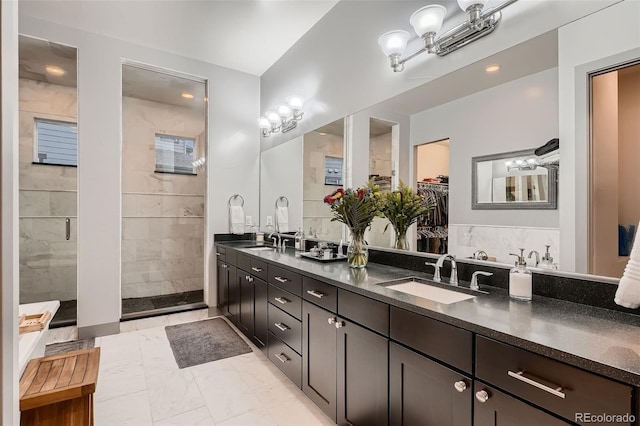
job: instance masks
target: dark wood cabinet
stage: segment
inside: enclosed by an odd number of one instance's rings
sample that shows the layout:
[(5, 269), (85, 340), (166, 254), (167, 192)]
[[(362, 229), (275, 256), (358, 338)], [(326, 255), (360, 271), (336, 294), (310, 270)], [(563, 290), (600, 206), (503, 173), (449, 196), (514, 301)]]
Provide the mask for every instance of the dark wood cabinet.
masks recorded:
[(515, 398), (501, 392), (477, 380), (474, 384), (474, 393), (476, 397), (474, 408), (474, 426), (538, 426), (542, 425), (549, 426), (561, 426), (570, 424)]
[(441, 364), (404, 347), (392, 342), (390, 346), (389, 378), (390, 382), (389, 395), (390, 425), (448, 425), (463, 426), (472, 424), (472, 407), (473, 403), (472, 380), (468, 377), (448, 368)]
[(388, 425), (388, 339), (370, 331), (350, 321), (339, 319), (337, 333), (337, 424), (342, 425), (367, 426)]
[(217, 306), (222, 312), (227, 313), (228, 299), (228, 265), (225, 261), (218, 260), (217, 263)]
[(227, 271), (227, 278), (228, 296), (226, 308), (226, 313), (230, 318), (232, 322), (237, 326), (238, 315), (239, 311), (239, 290), (238, 271), (236, 267), (228, 264)]
[(302, 321), (303, 329), (303, 346), (302, 351), (303, 371), (302, 389), (307, 396), (318, 406), (335, 422), (336, 420), (337, 372), (336, 368), (337, 360), (336, 353), (337, 343), (335, 326), (336, 316), (329, 312), (308, 302), (303, 301), (303, 317)]
[(388, 421), (388, 339), (308, 302), (303, 301), (303, 346), (302, 350), (303, 366), (303, 391), (312, 400), (333, 420), (340, 425), (386, 425)]
[(264, 352), (266, 352), (267, 341), (268, 337), (268, 312), (267, 308), (268, 298), (268, 290), (267, 283), (261, 279), (257, 278), (242, 270), (238, 270), (238, 302), (237, 306), (238, 312), (236, 325), (241, 332), (251, 339), (256, 346)]

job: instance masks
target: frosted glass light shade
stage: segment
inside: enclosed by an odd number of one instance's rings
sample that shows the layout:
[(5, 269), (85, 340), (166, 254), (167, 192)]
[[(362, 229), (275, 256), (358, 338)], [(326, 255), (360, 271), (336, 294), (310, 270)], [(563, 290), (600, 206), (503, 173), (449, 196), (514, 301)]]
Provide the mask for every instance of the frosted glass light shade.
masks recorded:
[(285, 98), (285, 101), (289, 107), (293, 110), (301, 110), (304, 103), (303, 98), (297, 95), (292, 95)]
[(406, 31), (400, 30), (395, 31), (391, 31), (384, 34), (379, 37), (378, 42), (383, 52), (387, 57), (391, 55), (396, 54), (402, 55), (406, 49), (407, 44), (410, 34)]
[(265, 115), (267, 119), (270, 123), (278, 125), (281, 123), (281, 119), (279, 114), (275, 111), (271, 110), (265, 112)]
[(488, 0), (458, 0), (458, 4), (462, 10), (466, 12), (469, 7), (473, 5), (478, 4), (482, 6), (483, 7), (485, 6)]
[(425, 34), (431, 32), (437, 33), (441, 29), (446, 12), (446, 7), (439, 5), (431, 5), (420, 8), (412, 14), (409, 21), (417, 35), (421, 37)]
[(271, 128), (271, 124), (267, 118), (263, 117), (259, 117), (257, 120), (258, 126), (262, 129), (267, 129)]
[(292, 115), (292, 112), (290, 107), (286, 105), (282, 105), (278, 107), (278, 113), (281, 117), (288, 118)]

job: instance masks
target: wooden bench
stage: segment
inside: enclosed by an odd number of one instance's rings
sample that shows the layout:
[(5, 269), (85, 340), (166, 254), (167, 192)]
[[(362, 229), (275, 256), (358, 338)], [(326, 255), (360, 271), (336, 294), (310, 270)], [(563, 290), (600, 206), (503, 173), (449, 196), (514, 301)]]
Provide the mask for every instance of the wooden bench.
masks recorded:
[(93, 393), (95, 392), (99, 367), (100, 347), (95, 347), (56, 355), (33, 359), (28, 364), (20, 382), (20, 399), (21, 425), (60, 426), (85, 426), (94, 424), (93, 413)]

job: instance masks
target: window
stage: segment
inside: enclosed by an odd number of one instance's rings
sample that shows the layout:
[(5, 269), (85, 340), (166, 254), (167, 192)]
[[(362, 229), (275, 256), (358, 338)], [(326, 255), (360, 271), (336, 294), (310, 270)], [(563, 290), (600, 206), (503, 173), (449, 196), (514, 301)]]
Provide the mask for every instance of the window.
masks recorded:
[(195, 139), (159, 134), (155, 134), (155, 140), (156, 162), (156, 172), (174, 173), (181, 174), (195, 174), (193, 166), (195, 146)]
[(60, 165), (71, 166), (77, 166), (77, 123), (38, 119), (35, 119), (35, 163)]

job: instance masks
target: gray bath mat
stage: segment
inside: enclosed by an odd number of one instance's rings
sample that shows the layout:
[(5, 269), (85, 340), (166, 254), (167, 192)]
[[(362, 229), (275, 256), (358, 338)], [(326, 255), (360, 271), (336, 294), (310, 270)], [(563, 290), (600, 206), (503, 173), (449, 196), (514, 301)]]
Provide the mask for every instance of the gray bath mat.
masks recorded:
[(71, 341), (56, 343), (46, 345), (45, 350), (45, 356), (56, 355), (77, 350), (93, 348), (95, 345), (95, 338), (89, 338), (87, 339), (73, 340)]
[(188, 367), (251, 352), (251, 348), (242, 339), (222, 318), (214, 318), (195, 322), (170, 326), (166, 326), (165, 330), (178, 366), (182, 369)]

